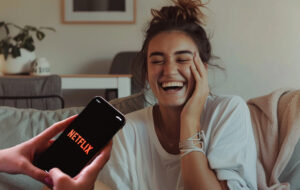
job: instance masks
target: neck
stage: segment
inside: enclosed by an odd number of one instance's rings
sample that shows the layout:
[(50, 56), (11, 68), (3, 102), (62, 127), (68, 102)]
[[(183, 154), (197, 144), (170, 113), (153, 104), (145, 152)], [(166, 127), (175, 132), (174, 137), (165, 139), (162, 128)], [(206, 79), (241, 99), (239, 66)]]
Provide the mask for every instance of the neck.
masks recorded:
[(154, 117), (155, 127), (156, 133), (160, 142), (166, 151), (173, 154), (177, 154), (179, 153), (179, 149), (178, 144), (179, 146), (180, 132), (180, 115), (182, 108), (167, 107), (161, 106), (155, 106), (154, 109)]

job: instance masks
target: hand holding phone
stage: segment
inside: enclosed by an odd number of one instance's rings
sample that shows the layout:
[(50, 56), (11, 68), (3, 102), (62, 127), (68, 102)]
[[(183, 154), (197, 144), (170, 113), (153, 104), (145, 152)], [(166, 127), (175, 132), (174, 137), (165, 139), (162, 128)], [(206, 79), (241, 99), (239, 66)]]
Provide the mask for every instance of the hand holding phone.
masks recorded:
[[(111, 141), (102, 149), (100, 154), (96, 156), (96, 158), (90, 163), (82, 169), (80, 173), (73, 178), (70, 177), (65, 174), (57, 168), (54, 168), (49, 171), (50, 178), (47, 179), (50, 180), (47, 184), (51, 189), (56, 190), (68, 190), (66, 189), (75, 190), (93, 190), (95, 187), (95, 185), (98, 174), (101, 170), (109, 158), (112, 145)], [(47, 188), (43, 188), (43, 190), (50, 190)]]
[(101, 97), (95, 97), (65, 130), (51, 146), (35, 161), (35, 165), (43, 170), (48, 171), (53, 168), (56, 167), (72, 177), (76, 176), (84, 167), (97, 153), (101, 149), (112, 139), (113, 135), (117, 133), (117, 131), (123, 127), (125, 123), (125, 117), (117, 110), (105, 100)]
[(0, 172), (5, 172), (11, 174), (22, 174), (27, 175), (43, 183), (48, 184), (45, 180), (49, 175), (48, 173), (40, 169), (33, 165), (34, 159), (33, 155), (39, 155), (50, 147), (51, 143), (49, 141), (58, 134), (67, 128), (67, 126), (78, 116), (73, 116), (61, 121), (56, 123), (51, 126), (38, 135), (22, 143), (9, 148), (4, 149), (0, 150)]

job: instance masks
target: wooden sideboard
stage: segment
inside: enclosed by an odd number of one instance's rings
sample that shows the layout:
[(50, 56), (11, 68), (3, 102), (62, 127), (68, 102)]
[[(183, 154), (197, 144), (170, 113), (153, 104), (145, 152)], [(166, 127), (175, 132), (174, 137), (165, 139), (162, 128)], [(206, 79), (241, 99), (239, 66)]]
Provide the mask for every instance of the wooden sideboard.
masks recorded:
[(66, 74), (62, 75), (58, 75), (61, 77), (62, 81), (62, 89), (113, 89), (117, 89), (118, 93), (118, 98), (125, 97), (131, 95), (131, 81), (132, 75), (124, 74), (117, 75), (115, 74)]

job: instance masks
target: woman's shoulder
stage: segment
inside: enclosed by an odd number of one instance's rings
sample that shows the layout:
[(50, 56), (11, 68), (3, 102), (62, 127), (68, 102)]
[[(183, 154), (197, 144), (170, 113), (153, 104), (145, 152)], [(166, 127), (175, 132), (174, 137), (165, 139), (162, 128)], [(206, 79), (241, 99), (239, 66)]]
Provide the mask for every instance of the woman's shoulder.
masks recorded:
[(127, 114), (125, 115), (126, 121), (127, 122), (135, 122), (133, 123), (140, 122), (144, 122), (150, 118), (151, 118), (152, 114), (152, 108), (154, 107), (148, 107), (141, 109)]
[(128, 135), (133, 135), (137, 133), (143, 132), (144, 133), (148, 126), (149, 125), (151, 124), (152, 120), (152, 107), (147, 107), (130, 113), (129, 113), (125, 115), (126, 123), (122, 130), (123, 132), (124, 133)]
[(204, 105), (208, 108), (215, 109), (230, 109), (236, 109), (238, 108), (243, 109), (247, 108), (247, 105), (244, 99), (239, 96), (235, 95), (211, 95), (207, 97), (206, 105)]

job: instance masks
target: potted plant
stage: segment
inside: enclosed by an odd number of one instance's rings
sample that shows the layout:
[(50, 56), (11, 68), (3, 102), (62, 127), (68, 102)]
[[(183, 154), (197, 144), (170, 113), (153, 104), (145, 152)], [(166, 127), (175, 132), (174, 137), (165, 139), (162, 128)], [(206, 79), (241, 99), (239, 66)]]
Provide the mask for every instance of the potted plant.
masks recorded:
[[(45, 33), (42, 31), (46, 30), (55, 31), (52, 27), (41, 27), (27, 26), (21, 27), (17, 25), (12, 23), (8, 23), (1, 21), (0, 24), (0, 30), (4, 32), (4, 37), (0, 41), (0, 62), (2, 62), (2, 72), (8, 74), (15, 74), (26, 73), (30, 72), (30, 64), (36, 57), (34, 52), (35, 48), (34, 41), (34, 37), (40, 41), (45, 38)], [(13, 35), (12, 29), (17, 30)]]

